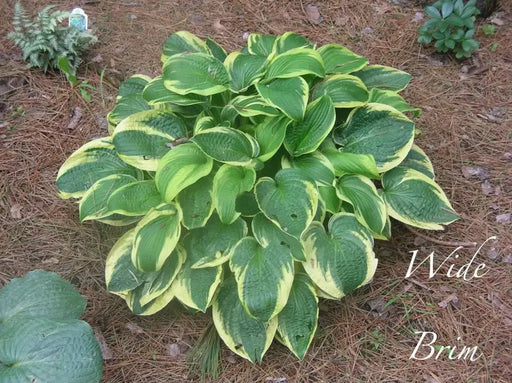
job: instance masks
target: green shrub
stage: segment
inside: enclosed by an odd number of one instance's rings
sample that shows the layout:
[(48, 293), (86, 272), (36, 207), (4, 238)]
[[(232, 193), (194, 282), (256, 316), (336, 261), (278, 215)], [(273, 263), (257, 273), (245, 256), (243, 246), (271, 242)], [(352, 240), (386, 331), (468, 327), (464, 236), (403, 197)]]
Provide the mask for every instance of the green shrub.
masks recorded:
[(81, 32), (71, 26), (71, 28), (59, 26), (60, 23), (69, 16), (69, 12), (59, 11), (50, 12), (54, 6), (50, 5), (41, 10), (35, 20), (31, 21), (26, 12), (18, 1), (15, 6), (14, 19), (13, 17), (14, 32), (9, 33), (8, 37), (23, 51), (23, 59), (29, 63), (29, 67), (37, 67), (41, 68), (46, 72), (49, 68), (58, 69), (58, 63), (59, 57), (67, 57), (70, 67), (74, 73), (81, 61), (81, 56), (98, 40), (95, 36), (87, 32)]
[(388, 239), (391, 234), (391, 217), (416, 227), (439, 230), (458, 218), (440, 187), (435, 182), (431, 162), (422, 150), (414, 144), (415, 124), (402, 113), (420, 114), (397, 93), (409, 84), (411, 75), (393, 68), (377, 65), (339, 45), (316, 46), (293, 32), (277, 36), (252, 34), (242, 51), (228, 54), (210, 38), (204, 42), (188, 32), (177, 32), (166, 41), (162, 55), (163, 75), (152, 78), (136, 74), (121, 85), (116, 106), (108, 116), (110, 136), (90, 141), (71, 155), (58, 172), (57, 182), (62, 198), (78, 198), (81, 221), (96, 220), (113, 225), (135, 224), (116, 242), (106, 261), (106, 282), (108, 290), (124, 298), (134, 314), (148, 315), (159, 311), (174, 298), (190, 308), (205, 312), (211, 305), (214, 325), (229, 349), (253, 362), (260, 361), (275, 335), (300, 359), (305, 355), (317, 327), (318, 297), (338, 299), (370, 281), (378, 264), (373, 249), (373, 238)]
[(437, 51), (445, 53), (451, 51), (455, 53), (456, 58), (470, 57), (473, 52), (479, 47), (479, 43), (473, 39), (476, 30), (474, 22), (476, 16), (479, 12), (476, 6), (476, 0), (469, 0), (466, 4), (461, 0), (441, 0), (425, 8), (425, 13), (430, 17), (418, 31), (419, 35), (418, 42), (429, 44), (434, 40)]
[(0, 290), (0, 381), (4, 383), (27, 382), (39, 382), (96, 383), (100, 382), (103, 369), (101, 349), (88, 323), (78, 320), (85, 310), (86, 302), (71, 284), (61, 279), (57, 274), (40, 270), (36, 270), (19, 279), (14, 279)]

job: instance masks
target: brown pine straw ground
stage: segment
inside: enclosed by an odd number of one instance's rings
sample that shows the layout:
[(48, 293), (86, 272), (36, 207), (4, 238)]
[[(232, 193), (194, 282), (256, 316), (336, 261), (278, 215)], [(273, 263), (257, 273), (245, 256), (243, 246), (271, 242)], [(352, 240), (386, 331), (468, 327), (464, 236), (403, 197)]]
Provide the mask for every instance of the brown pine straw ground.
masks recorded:
[[(307, 20), (307, 2), (294, 1), (222, 0), (159, 1), (155, 0), (117, 1), (53, 1), (61, 9), (83, 6), (100, 41), (90, 53), (79, 75), (95, 86), (91, 103), (84, 102), (61, 75), (26, 69), (19, 52), (5, 37), (10, 28), (14, 0), (1, 0), (0, 7), (0, 213), (0, 286), (36, 267), (55, 271), (78, 287), (89, 303), (84, 317), (104, 340), (108, 350), (103, 382), (199, 382), (198, 374), (189, 372), (186, 356), (210, 321), (206, 314), (191, 314), (176, 303), (153, 317), (134, 317), (121, 299), (106, 292), (104, 282), (104, 262), (109, 250), (122, 231), (95, 222), (79, 223), (77, 204), (59, 199), (54, 180), (60, 165), (76, 149), (93, 138), (107, 135), (104, 117), (114, 102), (118, 80), (136, 73), (159, 74), (161, 48), (168, 35), (183, 28), (203, 37), (213, 37), (230, 51), (242, 47), (244, 32), (278, 33), (293, 30), (320, 44), (337, 42), (370, 59), (373, 64), (390, 65), (410, 72), (414, 77), (404, 95), (410, 103), (424, 110), (416, 125), (424, 132), (416, 141), (432, 159), (438, 180), (462, 218), (442, 232), (421, 232), (441, 243), (425, 240), (395, 223), (392, 242), (377, 242), (379, 267), (372, 283), (341, 301), (321, 301), (319, 327), (307, 357), (301, 363), (284, 347), (274, 342), (261, 365), (252, 365), (222, 347), (222, 372), (217, 382), (475, 382), (512, 383), (512, 224), (495, 222), (497, 215), (512, 212), (512, 32), (511, 1), (501, 1), (503, 26), (497, 26), (495, 35), (476, 34), (481, 46), (474, 59), (460, 63), (416, 43), (418, 24), (411, 21), (420, 8), (408, 1), (405, 7), (381, 0), (315, 2), (324, 20), (318, 25)], [(433, 279), (428, 278), (428, 267), (421, 267), (411, 278), (404, 278), (414, 249), (423, 257), (434, 250), (437, 265), (458, 246), (450, 242), (475, 242), (480, 245), (492, 235), (498, 239), (485, 245), (475, 259), (475, 264), (486, 263), (486, 276), (468, 281), (446, 277), (449, 261)], [(438, 336), (437, 345), (477, 347), (482, 355), (477, 361), (449, 360), (445, 352), (438, 360), (408, 360), (420, 336), (411, 331), (434, 331)], [(482, 193), (482, 180), (462, 176), (463, 166), (480, 166), (488, 171), (490, 185), (500, 188), (499, 195)], [(474, 255), (476, 248), (465, 248), (454, 263), (459, 267)], [(25, 7), (35, 13), (48, 3), (41, 0), (24, 0)], [(83, 115), (75, 129), (68, 129), (71, 120), (70, 111), (80, 109)], [(101, 55), (101, 63), (91, 64), (90, 58)], [(101, 68), (105, 68), (105, 80), (100, 83)], [(463, 64), (470, 71), (461, 79)], [(489, 50), (492, 43), (499, 44), (495, 53)]]

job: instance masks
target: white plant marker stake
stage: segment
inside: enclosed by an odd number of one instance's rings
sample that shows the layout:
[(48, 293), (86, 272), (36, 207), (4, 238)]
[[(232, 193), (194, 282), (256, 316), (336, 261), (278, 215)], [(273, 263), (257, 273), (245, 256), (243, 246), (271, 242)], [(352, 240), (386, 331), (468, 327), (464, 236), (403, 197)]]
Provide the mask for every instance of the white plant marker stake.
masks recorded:
[(69, 17), (69, 27), (73, 27), (82, 32), (87, 30), (88, 24), (88, 17), (84, 11), (80, 8), (74, 8), (71, 13)]

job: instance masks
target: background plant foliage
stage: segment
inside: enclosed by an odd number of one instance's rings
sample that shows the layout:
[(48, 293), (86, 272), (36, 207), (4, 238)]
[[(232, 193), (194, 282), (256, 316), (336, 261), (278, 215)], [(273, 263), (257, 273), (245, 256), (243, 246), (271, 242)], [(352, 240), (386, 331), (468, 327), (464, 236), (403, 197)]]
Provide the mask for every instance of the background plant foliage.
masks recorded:
[(440, 0), (425, 8), (425, 13), (430, 17), (418, 31), (419, 35), (418, 42), (429, 44), (434, 40), (437, 51), (445, 53), (451, 51), (455, 53), (456, 58), (470, 57), (474, 51), (478, 49), (479, 43), (472, 38), (476, 32), (475, 23), (475, 17), (480, 13), (476, 7), (476, 0), (469, 0), (466, 4), (461, 0)]
[(420, 114), (398, 94), (410, 82), (410, 75), (394, 68), (377, 65), (337, 44), (317, 47), (299, 35), (288, 33), (278, 36), (252, 34), (243, 50), (228, 54), (210, 38), (204, 41), (185, 31), (174, 33), (165, 43), (162, 55), (163, 73), (154, 79), (136, 74), (121, 85), (116, 106), (108, 116), (110, 136), (90, 141), (71, 155), (58, 172), (57, 182), (62, 198), (78, 198), (81, 221), (96, 220), (113, 225), (132, 225), (113, 247), (106, 261), (106, 282), (108, 290), (122, 297), (134, 313), (147, 316), (160, 310), (175, 298), (192, 309), (206, 311), (211, 306), (214, 324), (225, 344), (234, 352), (253, 362), (260, 361), (275, 337), (301, 359), (305, 355), (317, 327), (318, 297), (338, 299), (370, 281), (378, 264), (373, 251), (373, 238), (388, 239), (391, 234), (391, 217), (417, 227), (438, 230), (458, 218), (440, 187), (435, 183), (432, 165), (423, 151), (413, 143), (416, 127), (403, 113)]
[(56, 6), (50, 5), (42, 9), (34, 20), (31, 20), (19, 1), (15, 6), (14, 16), (13, 20), (14, 32), (9, 33), (8, 37), (23, 51), (23, 59), (28, 62), (30, 67), (37, 67), (42, 68), (45, 72), (50, 68), (59, 69), (58, 63), (59, 57), (66, 57), (68, 61), (70, 69), (73, 74), (81, 61), (81, 56), (98, 40), (95, 36), (87, 32), (82, 32), (72, 27), (62, 26), (58, 25), (69, 16), (69, 12), (63, 11), (57, 11), (49, 12)]
[(61, 382), (72, 383), (98, 383), (101, 379), (103, 368), (101, 350), (90, 326), (85, 322), (78, 320), (85, 310), (86, 302), (72, 285), (54, 273), (36, 269), (20, 279), (14, 279), (0, 290), (0, 382), (5, 383), (38, 382), (45, 383)]

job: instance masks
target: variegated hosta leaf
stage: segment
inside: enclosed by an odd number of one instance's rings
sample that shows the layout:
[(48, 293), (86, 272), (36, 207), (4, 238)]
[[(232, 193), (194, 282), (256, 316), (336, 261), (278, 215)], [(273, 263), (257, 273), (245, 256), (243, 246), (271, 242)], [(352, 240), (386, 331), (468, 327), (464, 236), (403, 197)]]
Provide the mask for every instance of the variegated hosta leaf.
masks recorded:
[(325, 206), (326, 211), (335, 214), (340, 212), (341, 202), (337, 195), (336, 188), (333, 186), (318, 186), (319, 196), (319, 200), (322, 200)]
[(459, 218), (453, 209), (445, 194), (437, 183), (422, 173), (413, 169), (400, 166), (390, 171), (383, 174), (382, 182), (384, 191), (383, 195), (388, 208), (389, 215), (394, 218), (409, 225), (432, 230), (442, 230), (444, 225), (451, 223)]
[(261, 115), (270, 116), (279, 116), (280, 112), (276, 109), (268, 104), (261, 96), (257, 95), (253, 95), (249, 96), (238, 96), (232, 99), (230, 105), (236, 110), (238, 114), (244, 117), (249, 117)]
[(201, 178), (207, 175), (211, 172), (213, 165), (212, 159), (204, 154), (194, 143), (186, 143), (178, 146), (167, 153), (159, 162), (158, 168), (155, 176), (155, 180), (157, 187), (165, 201), (170, 203), (182, 190), (191, 185)]
[(138, 181), (127, 184), (113, 191), (107, 201), (107, 205), (106, 210), (111, 213), (120, 214), (127, 216), (135, 216), (144, 215), (152, 208), (162, 203), (162, 198), (156, 187), (154, 180), (146, 180), (144, 181)]
[(348, 49), (336, 44), (329, 44), (318, 48), (318, 52), (322, 57), (327, 74), (337, 73), (338, 74), (347, 74), (358, 71), (365, 67), (369, 60), (354, 53)]
[(393, 107), (399, 111), (403, 113), (408, 112), (412, 112), (413, 117), (419, 117), (421, 114), (421, 109), (412, 107), (395, 91), (376, 88), (371, 89), (368, 102), (385, 104)]
[(237, 196), (236, 205), (236, 210), (240, 212), (242, 217), (253, 217), (260, 212), (260, 210), (255, 197), (254, 190), (248, 192), (244, 192)]
[(208, 156), (217, 161), (229, 164), (242, 166), (250, 164), (259, 154), (259, 147), (257, 141), (250, 135), (232, 128), (218, 126), (210, 129), (200, 130), (191, 140)]
[(308, 276), (299, 272), (295, 276), (291, 290), (286, 305), (278, 315), (278, 339), (287, 347), (302, 361), (314, 336), (317, 327), (318, 315), (318, 301), (313, 284)]
[(231, 52), (224, 61), (224, 64), (231, 78), (231, 82), (230, 89), (236, 93), (246, 90), (250, 86), (261, 78), (265, 71), (265, 67), (266, 57), (255, 55), (245, 55), (238, 52)]
[(192, 268), (196, 269), (221, 265), (229, 259), (232, 250), (238, 241), (246, 235), (248, 230), (245, 221), (239, 218), (232, 223), (228, 225), (221, 222), (216, 214), (212, 216), (205, 226), (191, 231), (187, 237), (188, 245), (189, 249), (195, 260), (191, 265)]
[(334, 180), (334, 169), (330, 161), (323, 154), (318, 151), (298, 157), (294, 157), (290, 158), (286, 157), (282, 157), (282, 168), (294, 168), (301, 169), (307, 176), (315, 181), (317, 185), (332, 185)]
[(243, 192), (252, 190), (256, 177), (256, 173), (253, 167), (234, 166), (225, 164), (218, 169), (213, 182), (213, 198), (216, 211), (222, 223), (227, 224), (231, 224), (240, 216), (240, 212), (236, 211), (236, 196)]
[(144, 273), (136, 269), (132, 261), (131, 256), (133, 245), (133, 241), (135, 229), (131, 229), (124, 234), (114, 245), (107, 256), (105, 268), (105, 280), (108, 291), (124, 298), (129, 291), (133, 290), (144, 283)]
[(149, 105), (153, 105), (169, 103), (181, 106), (186, 106), (202, 104), (207, 101), (207, 97), (194, 94), (193, 93), (182, 95), (175, 93), (166, 88), (164, 84), (164, 80), (162, 76), (158, 76), (151, 80), (143, 90), (142, 97), (147, 101)]
[(166, 292), (171, 286), (182, 266), (187, 256), (183, 247), (178, 245), (167, 259), (160, 270), (156, 272), (147, 273), (143, 273), (143, 283), (135, 289), (131, 291), (131, 297), (132, 301), (136, 301), (139, 306), (143, 307)]
[(263, 356), (269, 347), (276, 332), (277, 326), (277, 317), (268, 322), (264, 322), (253, 318), (246, 312), (238, 297), (237, 285), (234, 278), (229, 278), (223, 282), (213, 302), (213, 308), (212, 313), (213, 321), (219, 335), (229, 349), (235, 353), (252, 362), (261, 362)]
[(183, 55), (176, 55), (169, 58), (163, 65), (163, 73), (164, 85), (170, 90), (176, 93), (184, 95), (191, 93), (207, 96), (223, 92), (228, 89), (231, 81), (229, 75), (222, 62), (212, 56), (202, 53), (190, 53)]
[(284, 140), (287, 128), (291, 121), (290, 119), (285, 116), (281, 115), (281, 117), (268, 117), (261, 123), (255, 127), (255, 137), (259, 145), (260, 149), (258, 160), (265, 162), (274, 156), (281, 146)]
[(164, 44), (163, 51), (161, 56), (161, 60), (164, 64), (168, 58), (174, 55), (179, 54), (194, 52), (198, 52), (208, 54), (210, 53), (208, 46), (200, 39), (196, 36), (186, 31), (178, 31), (169, 37)]
[(214, 176), (209, 174), (181, 191), (176, 198), (176, 200), (182, 211), (182, 224), (189, 230), (196, 228), (203, 227), (210, 217), (214, 210), (213, 197), (213, 182)]
[(135, 229), (132, 253), (132, 261), (138, 270), (146, 272), (151, 272), (160, 270), (167, 259), (175, 248), (181, 233), (181, 211), (173, 204), (166, 204), (164, 203), (150, 210), (148, 214), (138, 223)]
[(346, 175), (338, 179), (337, 186), (336, 184), (338, 195), (341, 199), (351, 204), (354, 208), (355, 215), (359, 222), (374, 232), (379, 234), (383, 232), (386, 222), (388, 216), (386, 206), (384, 201), (378, 193), (376, 187), (370, 179), (361, 175)]
[(115, 129), (113, 135), (113, 142), (120, 158), (126, 163), (143, 170), (154, 171), (158, 168), (159, 161), (170, 149), (169, 145), (177, 139), (187, 137), (187, 128), (183, 120), (179, 117), (171, 113), (160, 110), (151, 110), (134, 114), (123, 120)]
[(336, 117), (335, 110), (331, 99), (327, 96), (322, 96), (308, 105), (303, 119), (289, 126), (286, 133), (284, 144), (287, 151), (293, 156), (298, 156), (315, 151), (320, 145), (324, 139), (328, 136), (334, 125)]
[(352, 75), (359, 77), (365, 84), (368, 89), (372, 88), (376, 88), (396, 91), (400, 91), (406, 88), (411, 79), (411, 75), (405, 72), (392, 67), (377, 65), (370, 65)]
[(131, 94), (118, 99), (116, 105), (112, 111), (108, 115), (108, 123), (114, 127), (118, 125), (121, 121), (130, 116), (137, 113), (148, 110), (151, 110), (152, 108), (148, 103), (142, 96), (141, 94)]
[(295, 169), (283, 169), (276, 173), (275, 180), (269, 177), (263, 177), (259, 179), (255, 186), (255, 193), (257, 201), (261, 211), (271, 220), (277, 224), (281, 229), (293, 236), (299, 238), (302, 233), (309, 225), (312, 221), (317, 209), (318, 197), (318, 193), (315, 183), (306, 176), (301, 170)]
[(140, 305), (140, 299), (139, 290), (134, 290), (129, 292), (124, 298), (127, 305), (134, 314), (143, 316), (147, 316), (152, 315), (165, 308), (174, 297), (174, 294), (172, 290), (172, 285), (156, 298), (144, 305)]
[(142, 218), (139, 216), (127, 216), (115, 213), (101, 218), (95, 219), (99, 222), (113, 226), (127, 226), (132, 224), (140, 220)]
[(125, 185), (135, 182), (135, 178), (129, 175), (119, 174), (115, 174), (106, 177), (99, 180), (85, 193), (80, 201), (79, 208), (79, 215), (81, 221), (96, 219), (106, 217), (114, 212), (108, 210), (107, 202), (112, 193)]
[(324, 202), (321, 198), (318, 198), (318, 200), (317, 209), (313, 218), (314, 222), (315, 221), (323, 222), (325, 220), (327, 212), (325, 203)]
[(265, 101), (279, 109), (290, 118), (294, 120), (302, 120), (305, 112), (308, 99), (309, 87), (305, 80), (300, 77), (294, 77), (296, 78), (280, 79), (276, 79), (268, 83), (257, 83), (256, 88), (258, 92)]
[(187, 259), (171, 288), (177, 298), (185, 305), (204, 312), (210, 305), (217, 287), (221, 283), (223, 274), (222, 263), (227, 260), (233, 247), (247, 232), (246, 224), (240, 219), (229, 225), (223, 225), (214, 215), (204, 228), (192, 230), (184, 239), (184, 244), (187, 254)]
[(256, 55), (267, 57), (272, 53), (273, 47), (277, 37), (278, 36), (251, 33), (248, 38), (248, 50), (251, 54)]
[(261, 213), (259, 213), (253, 218), (251, 226), (252, 226), (252, 232), (255, 238), (262, 247), (266, 247), (270, 244), (283, 246), (287, 249), (289, 249), (293, 258), (299, 261), (304, 261), (306, 260), (301, 242), (296, 238), (288, 234), (282, 230), (280, 228)]
[(285, 52), (293, 49), (298, 48), (314, 49), (314, 45), (304, 37), (292, 32), (287, 32), (279, 36), (278, 36), (274, 44), (273, 51), (273, 55), (278, 55)]
[(215, 41), (213, 39), (207, 38), (206, 37), (205, 42), (213, 56), (217, 58), (219, 61), (224, 62), (227, 56), (227, 54), (224, 48)]
[(414, 144), (404, 160), (399, 166), (413, 169), (418, 171), (422, 173), (429, 178), (434, 180), (435, 176), (434, 171), (432, 164), (430, 160), (426, 154), (421, 148)]
[(84, 195), (87, 190), (98, 180), (110, 175), (119, 174), (125, 174), (130, 175), (138, 179), (142, 179), (142, 172), (122, 161), (118, 156), (113, 145), (110, 137), (107, 137), (94, 140), (84, 145), (73, 153), (64, 163), (59, 170), (56, 181), (60, 197), (65, 199), (70, 198), (78, 198)]
[(312, 98), (316, 99), (324, 95), (326, 95), (330, 97), (335, 108), (351, 108), (363, 106), (368, 102), (369, 94), (367, 89), (363, 82), (357, 77), (344, 74), (339, 74), (337, 75), (329, 76), (314, 86)]
[(117, 98), (121, 98), (130, 95), (142, 95), (143, 91), (146, 86), (151, 80), (151, 78), (145, 75), (140, 74), (136, 74), (121, 83), (119, 87)]
[(265, 77), (268, 79), (281, 78), (291, 78), (308, 74), (312, 74), (319, 77), (325, 77), (325, 71), (322, 59), (319, 53), (312, 49), (300, 48), (296, 48), (287, 51), (276, 56), (270, 61)]
[(379, 179), (380, 177), (376, 162), (372, 154), (358, 154), (346, 152), (340, 152), (334, 148), (332, 149), (323, 150), (322, 152), (328, 159), (334, 168), (335, 174), (337, 177), (347, 174), (359, 174), (374, 179)]
[(328, 234), (320, 222), (315, 222), (303, 233), (302, 240), (307, 260), (303, 263), (304, 269), (313, 281), (317, 285), (329, 295), (338, 299), (367, 283), (372, 277), (376, 269), (377, 263), (373, 250), (373, 240), (369, 231), (359, 223), (354, 215), (349, 213), (340, 213), (332, 216), (328, 225)]
[(263, 248), (254, 237), (244, 237), (236, 246), (230, 259), (230, 267), (235, 276), (237, 282), (239, 299), (250, 315), (255, 318), (266, 322), (278, 314), (286, 304), (293, 281), (294, 275), (293, 258), (290, 250), (284, 246), (272, 242)]
[(334, 138), (335, 142), (342, 146), (342, 152), (358, 154), (369, 154), (373, 155), (379, 172), (385, 172), (400, 164), (406, 156), (412, 146), (414, 137), (414, 123), (409, 120), (406, 116), (389, 106), (382, 104), (377, 104), (371, 103), (363, 107), (355, 109), (351, 114), (346, 124), (334, 132)]

